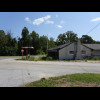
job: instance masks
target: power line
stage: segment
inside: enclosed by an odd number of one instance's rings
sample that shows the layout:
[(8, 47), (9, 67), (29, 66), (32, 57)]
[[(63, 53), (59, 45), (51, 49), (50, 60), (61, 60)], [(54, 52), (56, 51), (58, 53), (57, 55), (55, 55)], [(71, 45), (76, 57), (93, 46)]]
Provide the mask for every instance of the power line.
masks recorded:
[(99, 23), (88, 32), (87, 33), (87, 34), (94, 30), (97, 26), (99, 26), (100, 23)]

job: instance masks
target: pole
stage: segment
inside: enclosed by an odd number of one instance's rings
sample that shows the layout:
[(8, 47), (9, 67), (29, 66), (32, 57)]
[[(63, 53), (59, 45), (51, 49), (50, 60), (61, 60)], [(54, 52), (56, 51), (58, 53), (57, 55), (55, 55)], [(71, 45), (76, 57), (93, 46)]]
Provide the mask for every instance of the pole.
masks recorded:
[(22, 60), (23, 58), (23, 51), (22, 53)]
[[(48, 33), (47, 35), (47, 51), (48, 49)], [(47, 53), (48, 55), (48, 52)]]

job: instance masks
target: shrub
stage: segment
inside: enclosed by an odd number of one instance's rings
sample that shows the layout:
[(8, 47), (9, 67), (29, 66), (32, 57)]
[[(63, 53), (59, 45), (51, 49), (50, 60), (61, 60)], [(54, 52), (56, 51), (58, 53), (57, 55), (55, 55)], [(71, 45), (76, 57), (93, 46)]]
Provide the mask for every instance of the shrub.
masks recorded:
[(90, 60), (94, 57), (90, 56), (87, 56), (83, 59)]
[(32, 61), (34, 61), (35, 58), (33, 57), (31, 57), (27, 60)]
[(97, 57), (93, 57), (92, 60), (99, 60), (99, 58)]
[(41, 55), (45, 55), (45, 51), (44, 53), (43, 50), (37, 50), (36, 54)]
[(84, 58), (85, 61), (90, 60), (98, 60), (100, 59), (96, 56), (97, 57), (90, 56), (88, 56)]
[(53, 58), (49, 56), (45, 59), (48, 60), (53, 60)]
[(86, 58), (84, 60), (86, 63), (88, 59)]

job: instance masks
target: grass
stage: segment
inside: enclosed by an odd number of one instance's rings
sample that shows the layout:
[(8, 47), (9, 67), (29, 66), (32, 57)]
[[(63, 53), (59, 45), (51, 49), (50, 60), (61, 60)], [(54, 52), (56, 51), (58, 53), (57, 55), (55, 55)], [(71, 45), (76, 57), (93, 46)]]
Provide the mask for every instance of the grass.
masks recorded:
[(21, 56), (0, 56), (1, 57), (23, 57)]
[(30, 55), (33, 56), (45, 56), (47, 54), (38, 54), (36, 55)]
[(82, 74), (78, 73), (77, 74), (73, 74), (60, 76), (56, 77), (51, 77), (47, 79), (43, 78), (37, 81), (32, 82), (28, 84), (24, 85), (24, 87), (100, 87), (100, 74), (88, 73), (80, 73)]
[(42, 56), (38, 57), (40, 56), (37, 57), (34, 55), (35, 56), (31, 55), (31, 57), (27, 59), (26, 58), (24, 55), (22, 60), (22, 57), (21, 59), (17, 59), (17, 60), (21, 60), (32, 61), (57, 61), (70, 62), (82, 62), (95, 61), (100, 61), (100, 60), (96, 60), (92, 59), (91, 60), (87, 59), (79, 60), (60, 60), (56, 59), (58, 60), (51, 58), (53, 57), (48, 57)]

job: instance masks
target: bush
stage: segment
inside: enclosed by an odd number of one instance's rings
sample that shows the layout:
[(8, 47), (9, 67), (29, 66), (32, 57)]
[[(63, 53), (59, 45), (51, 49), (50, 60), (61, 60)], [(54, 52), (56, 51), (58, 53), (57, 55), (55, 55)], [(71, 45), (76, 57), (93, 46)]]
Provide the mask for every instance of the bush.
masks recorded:
[(87, 56), (83, 59), (90, 60), (94, 57), (90, 56)]
[(97, 57), (90, 56), (88, 56), (84, 58), (85, 61), (90, 60), (98, 60), (100, 59), (96, 56)]
[(92, 60), (99, 60), (99, 58), (97, 57), (93, 57)]
[(43, 50), (38, 50), (37, 49), (36, 54), (41, 55), (45, 55), (45, 51), (44, 53)]
[(53, 58), (49, 56), (45, 59), (48, 61), (49, 59), (50, 61), (54, 59)]
[(88, 59), (86, 58), (84, 60), (86, 63)]
[(34, 61), (35, 58), (33, 57), (31, 57), (27, 60), (32, 61)]

